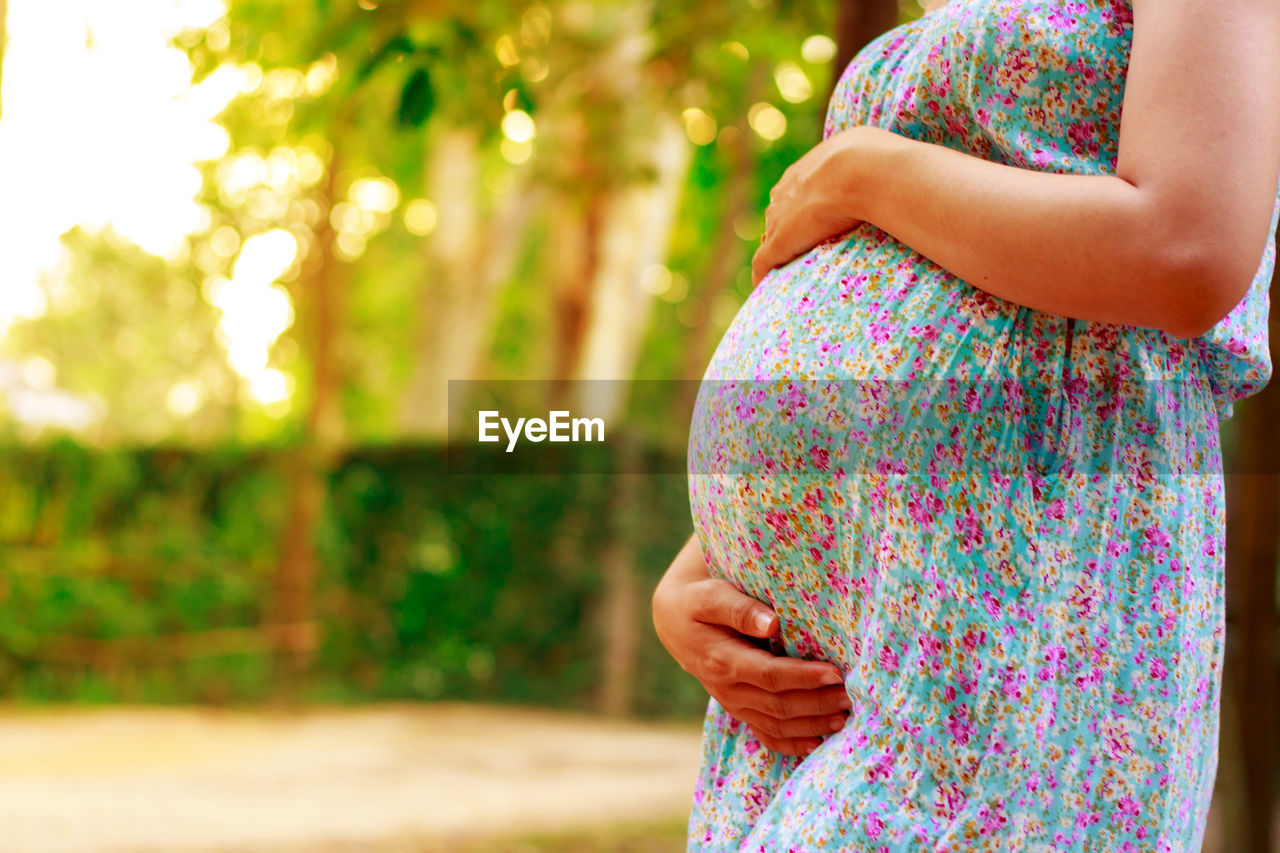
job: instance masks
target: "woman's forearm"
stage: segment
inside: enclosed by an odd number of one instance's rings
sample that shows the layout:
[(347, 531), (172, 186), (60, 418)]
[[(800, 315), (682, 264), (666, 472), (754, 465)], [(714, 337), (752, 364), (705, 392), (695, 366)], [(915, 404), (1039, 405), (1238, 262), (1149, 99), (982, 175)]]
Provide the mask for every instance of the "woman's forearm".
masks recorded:
[(863, 127), (842, 156), (832, 157), (831, 204), (842, 205), (857, 218), (868, 221), (960, 278), (989, 293), (1036, 310), (1079, 319), (1162, 329), (1181, 338), (1202, 334), (1244, 294), (1242, 290), (1230, 303), (1223, 297), (1239, 285), (1223, 283), (1223, 276), (1239, 272), (1223, 269), (1216, 252), (1183, 223), (1166, 213), (1153, 195), (1117, 176), (1061, 175), (1008, 166), (871, 127)]

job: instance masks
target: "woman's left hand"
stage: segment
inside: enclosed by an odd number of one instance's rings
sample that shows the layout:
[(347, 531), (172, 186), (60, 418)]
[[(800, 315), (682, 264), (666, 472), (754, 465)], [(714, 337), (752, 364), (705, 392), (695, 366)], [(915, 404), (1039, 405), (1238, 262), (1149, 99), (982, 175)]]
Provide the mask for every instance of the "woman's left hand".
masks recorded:
[(772, 268), (786, 263), (834, 235), (843, 234), (863, 221), (852, 212), (853, 199), (844, 193), (837, 172), (845, 158), (857, 157), (856, 147), (874, 127), (861, 125), (836, 132), (813, 147), (787, 169), (770, 192), (770, 202), (765, 212), (765, 228), (761, 244), (752, 259), (752, 280), (755, 287)]

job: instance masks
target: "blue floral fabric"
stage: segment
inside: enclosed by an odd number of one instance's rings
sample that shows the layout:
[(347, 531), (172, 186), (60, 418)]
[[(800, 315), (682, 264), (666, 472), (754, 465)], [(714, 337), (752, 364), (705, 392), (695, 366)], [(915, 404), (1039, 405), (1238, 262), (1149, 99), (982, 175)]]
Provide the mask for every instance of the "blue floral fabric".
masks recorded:
[[(866, 222), (770, 272), (740, 310), (713, 356), (700, 391), (688, 446), (692, 519), (712, 572), (774, 607), (783, 622), (777, 652), (837, 663), (853, 705), (847, 725), (804, 759), (772, 753), (711, 700), (689, 829), (690, 851), (1198, 851), (1215, 777), (1223, 642), (1223, 482), (1217, 423), (1271, 377), (1265, 325), (1276, 242), (1268, 241), (1249, 293), (1231, 314), (1202, 338), (1181, 341), (1157, 330), (1084, 322), (1033, 311), (980, 291)], [(1024, 168), (1075, 174), (1113, 174), (1133, 18), (1128, 0), (955, 0), (870, 42), (846, 67), (829, 104), (825, 133), (864, 123)]]

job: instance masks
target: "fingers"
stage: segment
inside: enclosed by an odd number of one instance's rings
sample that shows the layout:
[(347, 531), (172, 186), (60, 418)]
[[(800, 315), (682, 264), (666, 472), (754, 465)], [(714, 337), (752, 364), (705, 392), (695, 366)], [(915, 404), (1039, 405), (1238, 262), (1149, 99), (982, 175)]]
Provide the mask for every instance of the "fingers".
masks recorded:
[(729, 627), (748, 636), (764, 638), (778, 632), (778, 621), (776, 615), (763, 603), (740, 592), (728, 582), (716, 579), (698, 583), (693, 609), (694, 618), (702, 622)]
[(778, 693), (797, 690), (812, 690), (843, 684), (843, 675), (838, 667), (830, 663), (775, 655), (744, 642), (733, 656), (732, 673), (736, 681), (755, 686), (771, 693)]
[(732, 699), (737, 706), (772, 718), (784, 720), (818, 717), (828, 718), (843, 714), (851, 708), (852, 703), (844, 687), (840, 685), (813, 690), (795, 690), (778, 693), (772, 693), (752, 685), (740, 684), (732, 692)]
[(776, 739), (785, 740), (795, 740), (825, 737), (840, 731), (844, 726), (848, 717), (844, 714), (812, 716), (789, 719), (779, 719), (748, 709), (741, 709), (735, 716), (752, 727), (755, 731)]

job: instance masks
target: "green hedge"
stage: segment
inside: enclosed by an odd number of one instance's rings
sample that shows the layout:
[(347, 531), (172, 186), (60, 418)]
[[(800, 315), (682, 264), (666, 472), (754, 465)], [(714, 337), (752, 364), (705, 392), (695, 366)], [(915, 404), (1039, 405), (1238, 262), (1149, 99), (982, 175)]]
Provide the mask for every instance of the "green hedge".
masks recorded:
[[(555, 475), (450, 475), (440, 447), (395, 446), (356, 449), (334, 463), (316, 539), (319, 569), (316, 604), (322, 639), (305, 696), (333, 700), (372, 698), (460, 699), (590, 708), (600, 681), (602, 554), (608, 542), (623, 542), (637, 577), (636, 624), (641, 640), (635, 683), (636, 711), (643, 714), (699, 714), (706, 702), (701, 687), (674, 664), (654, 638), (648, 616), (649, 591), (689, 531), (686, 483), (679, 475), (634, 476), (620, 506), (617, 477), (569, 472)], [(272, 667), (265, 651), (236, 649), (166, 660), (98, 661), (75, 642), (167, 636), (258, 625), (264, 618), (289, 498), (288, 450), (262, 448), (103, 450), (65, 444), (0, 449), (0, 697), (36, 701), (252, 701), (273, 695)], [(601, 461), (579, 458), (584, 470), (601, 470)]]

